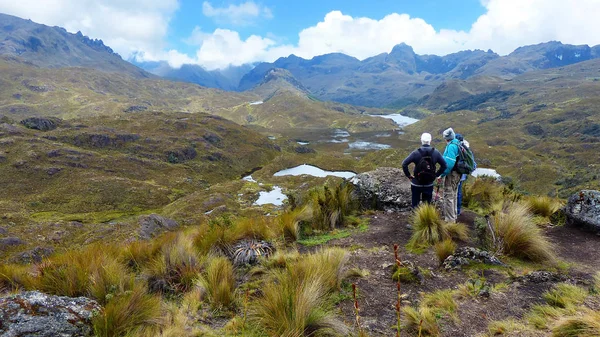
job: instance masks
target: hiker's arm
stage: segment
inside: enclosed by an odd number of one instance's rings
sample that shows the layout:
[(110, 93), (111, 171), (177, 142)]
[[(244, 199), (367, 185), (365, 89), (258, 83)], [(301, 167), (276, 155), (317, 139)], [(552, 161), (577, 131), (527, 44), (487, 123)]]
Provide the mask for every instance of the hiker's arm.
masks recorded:
[(409, 164), (413, 162), (414, 156), (414, 152), (413, 152), (407, 157), (406, 157), (402, 163), (402, 168), (404, 173), (406, 177), (411, 178), (412, 176), (409, 171), (408, 166)]
[(434, 152), (434, 153), (436, 157), (435, 160), (439, 165), (439, 167), (437, 171), (436, 172), (436, 177), (440, 177), (447, 167), (447, 164), (443, 156), (437, 151)]
[(448, 175), (452, 170), (453, 169), (456, 162), (456, 158), (458, 155), (458, 146), (453, 143), (448, 144), (448, 145), (444, 154), (444, 159), (447, 165), (446, 169), (444, 171), (441, 176), (444, 177)]

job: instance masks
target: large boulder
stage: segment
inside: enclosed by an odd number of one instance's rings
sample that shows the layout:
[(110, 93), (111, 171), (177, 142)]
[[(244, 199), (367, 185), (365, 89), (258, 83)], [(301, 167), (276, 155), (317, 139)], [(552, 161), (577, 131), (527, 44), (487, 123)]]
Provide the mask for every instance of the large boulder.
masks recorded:
[(96, 301), (83, 297), (74, 298), (49, 295), (35, 291), (31, 291), (0, 298), (0, 336), (20, 336), (43, 337), (66, 336), (91, 336), (93, 331), (91, 323), (93, 316), (99, 313), (101, 308)]
[(139, 233), (140, 238), (147, 240), (152, 238), (164, 232), (169, 231), (176, 229), (179, 225), (176, 221), (161, 216), (156, 214), (151, 214), (149, 215), (141, 216), (139, 219), (140, 228)]
[(600, 233), (600, 191), (592, 190), (583, 190), (570, 197), (564, 211), (565, 211), (567, 225), (581, 227), (595, 232)]
[(354, 192), (363, 207), (386, 210), (390, 209), (395, 210), (408, 210), (411, 206), (411, 188), (409, 180), (405, 177), (401, 169), (385, 167), (381, 168), (354, 176), (351, 181), (355, 186)]

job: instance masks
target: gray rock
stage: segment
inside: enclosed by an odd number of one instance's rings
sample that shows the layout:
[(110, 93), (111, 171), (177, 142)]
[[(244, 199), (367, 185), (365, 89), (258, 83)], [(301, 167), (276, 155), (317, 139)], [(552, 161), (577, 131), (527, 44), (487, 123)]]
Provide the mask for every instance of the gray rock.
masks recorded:
[(176, 221), (166, 218), (156, 214), (152, 214), (145, 216), (140, 216), (139, 221), (140, 227), (139, 234), (140, 238), (147, 240), (160, 234), (167, 231), (171, 231), (180, 226)]
[(600, 233), (600, 191), (592, 190), (582, 190), (569, 198), (564, 210), (566, 217), (566, 221), (567, 225), (586, 228), (585, 229)]
[(566, 276), (556, 273), (545, 271), (534, 271), (522, 276), (515, 278), (515, 281), (521, 282), (534, 283), (557, 282), (563, 282), (569, 279)]
[(0, 227), (0, 235), (4, 235), (8, 234), (8, 230), (6, 228), (2, 227)]
[(32, 117), (23, 120), (19, 122), (27, 128), (32, 129), (43, 131), (47, 131), (52, 130), (57, 128), (62, 121), (57, 118), (50, 118)]
[(497, 258), (490, 253), (473, 247), (461, 247), (456, 250), (454, 254), (447, 257), (442, 264), (446, 271), (461, 269), (463, 266), (468, 265), (473, 262), (478, 263), (483, 263), (493, 265), (497, 265), (504, 266), (504, 264)]
[(25, 243), (20, 238), (14, 237), (8, 237), (4, 238), (0, 238), (0, 251), (2, 251), (8, 249), (9, 247), (22, 245)]
[(0, 299), (0, 335), (4, 337), (28, 336), (35, 337), (74, 336), (91, 336), (93, 331), (91, 324), (92, 317), (100, 312), (101, 308), (97, 302), (87, 298), (81, 297), (76, 298), (53, 296), (34, 291), (17, 294)]
[(50, 247), (34, 247), (36, 248), (17, 254), (12, 260), (12, 262), (21, 263), (38, 263), (42, 262), (42, 259), (49, 256), (54, 253), (54, 249)]
[(375, 170), (357, 175), (350, 180), (355, 186), (354, 193), (356, 197), (360, 200), (362, 206), (366, 208), (402, 210), (410, 209), (411, 205), (411, 190), (410, 183), (401, 170), (396, 168), (383, 167)]
[(0, 126), (0, 132), (5, 133), (9, 135), (17, 135), (21, 133), (17, 127), (13, 125), (6, 123), (1, 123)]

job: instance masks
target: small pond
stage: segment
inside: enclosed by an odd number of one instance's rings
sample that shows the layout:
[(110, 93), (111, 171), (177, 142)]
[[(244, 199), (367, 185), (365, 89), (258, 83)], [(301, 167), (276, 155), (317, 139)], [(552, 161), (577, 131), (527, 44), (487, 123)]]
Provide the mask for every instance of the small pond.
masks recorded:
[(287, 199), (287, 196), (282, 192), (282, 188), (278, 186), (274, 186), (272, 191), (267, 192), (263, 191), (259, 192), (259, 196), (258, 200), (256, 200), (254, 204), (257, 205), (273, 204), (274, 205), (279, 206), (283, 205), (283, 201)]

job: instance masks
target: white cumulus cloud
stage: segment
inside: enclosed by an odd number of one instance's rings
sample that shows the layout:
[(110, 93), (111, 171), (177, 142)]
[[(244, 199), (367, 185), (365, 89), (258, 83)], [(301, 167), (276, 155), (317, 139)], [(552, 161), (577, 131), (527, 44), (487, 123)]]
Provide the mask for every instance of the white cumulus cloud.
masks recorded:
[(205, 16), (213, 18), (220, 23), (228, 23), (236, 25), (247, 25), (253, 23), (259, 19), (269, 19), (273, 18), (272, 11), (267, 7), (259, 5), (252, 1), (249, 1), (236, 5), (231, 4), (226, 7), (214, 7), (209, 1), (203, 2), (202, 11)]
[(126, 58), (130, 57), (135, 51), (158, 52), (164, 48), (164, 43), (167, 33), (170, 19), (179, 6), (178, 0), (105, 0), (101, 1), (93, 0), (0, 0), (0, 12), (25, 18), (40, 23), (53, 26), (61, 26), (73, 33), (79, 31), (88, 36), (101, 39), (109, 46)]

